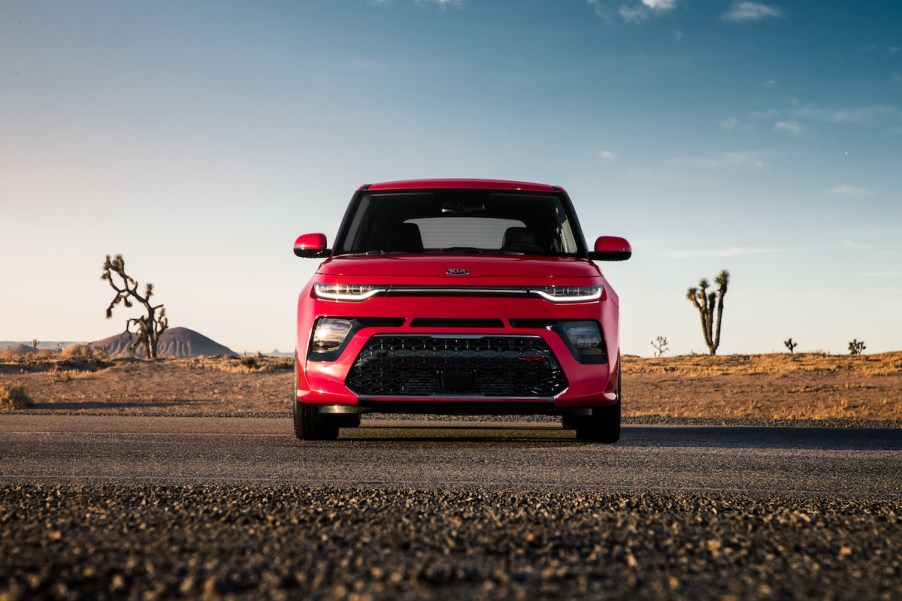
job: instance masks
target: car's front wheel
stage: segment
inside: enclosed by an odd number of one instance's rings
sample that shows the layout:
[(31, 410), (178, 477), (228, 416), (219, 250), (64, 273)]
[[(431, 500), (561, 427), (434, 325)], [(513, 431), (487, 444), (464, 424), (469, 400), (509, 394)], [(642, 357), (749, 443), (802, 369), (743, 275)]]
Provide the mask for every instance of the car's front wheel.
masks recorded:
[(294, 429), (296, 437), (301, 440), (337, 440), (339, 432), (339, 425), (337, 416), (323, 414), (319, 412), (319, 406), (302, 403), (295, 401), (294, 406)]
[(620, 380), (618, 378), (617, 404), (606, 407), (594, 409), (592, 416), (575, 418), (569, 418), (564, 425), (572, 425), (576, 430), (576, 437), (582, 441), (605, 443), (610, 444), (618, 442), (620, 437), (622, 400)]
[[(318, 405), (300, 403), (292, 393), (294, 433), (299, 440), (337, 440), (339, 432), (339, 422), (337, 416), (320, 414)], [(293, 390), (297, 391), (298, 374), (295, 366)]]

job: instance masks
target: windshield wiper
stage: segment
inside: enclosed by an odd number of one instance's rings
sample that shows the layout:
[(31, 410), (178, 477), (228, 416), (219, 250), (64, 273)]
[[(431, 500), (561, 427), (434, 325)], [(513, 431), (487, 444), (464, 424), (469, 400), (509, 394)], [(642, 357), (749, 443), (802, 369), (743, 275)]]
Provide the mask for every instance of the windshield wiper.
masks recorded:
[(483, 249), (481, 249), (474, 247), (469, 247), (460, 246), (456, 247), (450, 247), (438, 249), (440, 253), (459, 253), (463, 254), (470, 253), (482, 253), (487, 252)]
[(379, 250), (368, 250), (366, 251), (357, 252), (349, 253), (344, 253), (347, 255), (355, 256), (376, 255), (380, 255), (385, 254), (385, 251)]

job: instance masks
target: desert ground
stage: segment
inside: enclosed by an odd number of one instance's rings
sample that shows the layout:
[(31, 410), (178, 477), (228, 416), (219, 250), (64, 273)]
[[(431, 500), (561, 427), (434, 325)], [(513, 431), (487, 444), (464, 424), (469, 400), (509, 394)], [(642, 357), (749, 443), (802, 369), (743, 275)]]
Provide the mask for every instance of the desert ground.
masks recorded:
[[(653, 358), (626, 356), (623, 360), (624, 417), (627, 421), (686, 420), (733, 420), (761, 422), (821, 421), (854, 425), (873, 423), (885, 425), (902, 423), (902, 351), (870, 355), (844, 356), (815, 353), (711, 356), (694, 355)], [(39, 352), (21, 356), (0, 352), (0, 387), (19, 389), (30, 401), (19, 411), (161, 415), (272, 415), (289, 413), (293, 374), (291, 358), (260, 356), (146, 360), (104, 358), (90, 349), (64, 353)]]
[(566, 431), (549, 423), (449, 423), (368, 421), (335, 444), (294, 440), (289, 422), (293, 359), (260, 356), (157, 360), (108, 359), (85, 350), (66, 354), (0, 355), (0, 457), (4, 458), (0, 498), (0, 600), (51, 599), (599, 599), (899, 599), (902, 592), (899, 526), (902, 352), (859, 356), (804, 354), (624, 358), (625, 436), (619, 445), (577, 444)]

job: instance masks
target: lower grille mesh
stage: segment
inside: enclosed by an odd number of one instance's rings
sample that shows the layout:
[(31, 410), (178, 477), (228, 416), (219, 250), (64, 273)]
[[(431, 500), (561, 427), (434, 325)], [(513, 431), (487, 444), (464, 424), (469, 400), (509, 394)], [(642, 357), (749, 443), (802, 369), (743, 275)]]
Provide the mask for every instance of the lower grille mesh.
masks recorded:
[[(448, 394), (499, 397), (551, 397), (567, 388), (567, 380), (559, 364), (547, 344), (539, 337), (490, 336), (469, 338), (377, 335), (369, 340), (359, 354), (346, 379), (347, 386), (357, 394), (379, 396), (424, 396)], [(449, 381), (453, 383), (453, 389), (448, 389)]]

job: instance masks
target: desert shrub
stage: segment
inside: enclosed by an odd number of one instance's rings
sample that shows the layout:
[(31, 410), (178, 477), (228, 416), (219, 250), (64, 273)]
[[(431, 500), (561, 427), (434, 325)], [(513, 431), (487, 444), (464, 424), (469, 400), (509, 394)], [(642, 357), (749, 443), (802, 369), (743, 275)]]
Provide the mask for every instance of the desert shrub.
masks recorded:
[(102, 360), (106, 358), (106, 353), (102, 350), (86, 344), (73, 344), (62, 351), (61, 356), (65, 359)]
[(5, 411), (23, 409), (31, 406), (33, 403), (23, 387), (15, 384), (12, 385), (4, 384), (0, 386), (0, 409)]
[(666, 337), (662, 336), (657, 336), (655, 340), (651, 341), (650, 345), (651, 344), (655, 350), (654, 357), (662, 357), (668, 349), (668, 341)]
[(259, 365), (258, 358), (255, 356), (250, 356), (246, 354), (241, 356), (239, 360), (241, 365), (249, 369), (257, 369)]
[(294, 366), (294, 357), (274, 357), (259, 353), (255, 356), (250, 355), (232, 356), (198, 357), (186, 361), (195, 369), (212, 369), (228, 373), (272, 372), (277, 371), (291, 371)]

